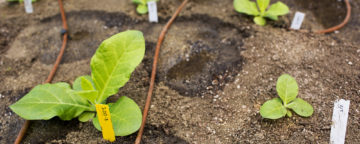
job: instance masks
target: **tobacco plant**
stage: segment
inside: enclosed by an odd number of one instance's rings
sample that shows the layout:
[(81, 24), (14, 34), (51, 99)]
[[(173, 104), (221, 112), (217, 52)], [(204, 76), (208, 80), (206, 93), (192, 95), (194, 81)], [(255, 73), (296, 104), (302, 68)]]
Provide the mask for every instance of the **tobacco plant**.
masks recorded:
[(148, 11), (147, 2), (154, 1), (159, 1), (157, 0), (132, 0), (133, 3), (137, 4), (137, 8), (136, 9), (137, 13), (142, 14), (146, 14)]
[(277, 119), (282, 117), (286, 115), (289, 117), (293, 116), (292, 115), (292, 111), (291, 113), (290, 109), (299, 115), (304, 117), (308, 117), (312, 115), (313, 113), (313, 107), (307, 102), (300, 98), (295, 98), (298, 94), (298, 86), (296, 81), (294, 78), (287, 74), (283, 74), (278, 78), (276, 86), (276, 90), (280, 98), (275, 98), (267, 101), (261, 106), (260, 111), (261, 116), (265, 118), (272, 119)]
[(284, 15), (288, 13), (289, 12), (289, 8), (283, 3), (279, 1), (273, 4), (267, 9), (270, 3), (270, 0), (256, 0), (257, 4), (254, 2), (250, 0), (234, 0), (234, 7), (237, 12), (242, 13), (249, 15), (255, 16), (253, 20), (256, 24), (263, 26), (267, 23), (266, 22), (265, 18), (268, 18), (272, 20), (278, 20), (278, 16)]
[[(79, 121), (84, 122), (88, 121), (92, 119), (93, 125), (101, 132), (101, 128), (96, 114), (95, 104), (105, 104), (108, 97), (112, 96), (118, 92), (119, 88), (123, 87), (129, 79), (132, 73), (143, 58), (145, 50), (145, 42), (142, 32), (130, 30), (115, 35), (103, 41), (95, 53), (91, 60), (91, 76), (79, 76), (74, 82), (72, 88), (69, 83), (62, 82), (51, 84), (44, 84), (36, 86), (26, 95), (14, 104), (10, 106), (11, 110), (23, 118), (29, 120), (48, 120), (56, 116), (63, 120), (70, 120), (77, 117)], [(141, 110), (135, 102), (126, 96), (122, 96), (114, 103), (108, 103), (114, 130), (116, 136), (125, 136), (133, 133), (139, 129), (142, 117)]]

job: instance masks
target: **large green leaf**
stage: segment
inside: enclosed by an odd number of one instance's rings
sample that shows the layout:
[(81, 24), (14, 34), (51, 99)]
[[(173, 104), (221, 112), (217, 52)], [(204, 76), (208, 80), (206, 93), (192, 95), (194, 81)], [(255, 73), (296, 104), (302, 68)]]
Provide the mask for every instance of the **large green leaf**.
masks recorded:
[(289, 9), (285, 4), (281, 2), (277, 2), (277, 3), (271, 5), (269, 9), (266, 11), (264, 16), (270, 18), (270, 19), (274, 19), (276, 17), (277, 19), (277, 16), (285, 15), (285, 14), (289, 13)]
[(26, 95), (14, 104), (10, 106), (13, 111), (21, 117), (28, 120), (47, 120), (52, 118), (58, 116), (63, 120), (70, 120), (78, 116), (82, 113), (87, 110), (91, 110), (91, 106), (86, 100), (82, 98), (72, 94), (70, 85), (65, 83), (58, 83), (56, 84), (47, 84), (39, 85), (34, 88)]
[[(126, 136), (131, 134), (135, 132), (139, 129), (141, 124), (142, 118), (141, 110), (135, 102), (129, 98), (124, 96), (120, 97), (117, 102), (112, 104), (109, 104), (109, 108), (111, 116), (111, 118), (114, 130), (116, 136)], [(93, 119), (93, 123), (96, 128), (101, 131), (101, 127), (99, 123), (98, 117), (97, 117)]]
[(268, 6), (270, 2), (270, 0), (257, 0), (257, 3), (259, 7), (261, 15), (262, 14), (263, 15), (264, 14), (266, 9)]
[(296, 98), (296, 99), (286, 106), (289, 108), (293, 110), (293, 111), (299, 115), (304, 117), (308, 117), (312, 115), (313, 113), (313, 107), (307, 102), (300, 98)]
[(254, 17), (254, 19), (253, 19), (255, 23), (261, 26), (264, 26), (266, 24), (266, 20), (262, 17), (260, 16), (256, 16), (258, 17)]
[(283, 101), (285, 106), (290, 102), (295, 99), (298, 94), (298, 86), (296, 81), (294, 78), (287, 74), (284, 74), (280, 76), (277, 81), (276, 88), (278, 94), (282, 101)]
[(259, 15), (259, 12), (255, 2), (247, 0), (234, 0), (234, 7), (237, 12), (244, 13), (248, 15), (252, 15), (256, 16)]
[(280, 98), (275, 98), (270, 100), (269, 100), (264, 103), (260, 108), (260, 113), (262, 117), (270, 119), (277, 119), (282, 117), (286, 115), (287, 114), (287, 110), (282, 104), (282, 102)]
[(111, 37), (102, 42), (100, 46), (91, 60), (92, 79), (94, 80), (95, 88), (99, 91), (99, 95), (95, 103), (99, 103), (105, 100), (110, 96), (117, 93), (119, 88), (123, 86), (129, 79), (132, 73), (138, 64), (142, 61), (145, 51), (145, 41), (143, 35), (140, 31), (129, 30), (129, 31), (122, 32)]

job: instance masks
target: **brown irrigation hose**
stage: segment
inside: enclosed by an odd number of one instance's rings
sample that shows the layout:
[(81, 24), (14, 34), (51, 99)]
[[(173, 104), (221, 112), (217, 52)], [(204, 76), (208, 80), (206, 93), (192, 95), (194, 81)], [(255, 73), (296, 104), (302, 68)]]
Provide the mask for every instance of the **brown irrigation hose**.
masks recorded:
[[(48, 77), (44, 83), (50, 83), (52, 80), (61, 61), (62, 57), (64, 53), (67, 42), (68, 35), (67, 32), (68, 27), (67, 26), (66, 18), (62, 2), (62, 0), (58, 0), (58, 1), (60, 8), (63, 25), (64, 32), (63, 37), (63, 41), (62, 46), (59, 53), (57, 58), (51, 71), (48, 76)], [(19, 144), (24, 136), (30, 124), (30, 121), (28, 120), (26, 120), (21, 129), (14, 143), (15, 144)]]
[(136, 139), (135, 144), (140, 144), (142, 136), (146, 122), (146, 120), (150, 104), (154, 86), (155, 78), (156, 74), (157, 62), (159, 55), (160, 48), (163, 41), (166, 33), (173, 22), (177, 16), (181, 11), (188, 1), (189, 0), (184, 0), (180, 6), (178, 8), (171, 18), (164, 27), (161, 32), (157, 43), (154, 57), (153, 61), (153, 65), (152, 70), (150, 84), (149, 88), (145, 105), (142, 119), (142, 123), (140, 128)]
[(351, 7), (349, 1), (350, 0), (345, 0), (346, 5), (347, 9), (347, 13), (345, 18), (341, 24), (340, 22), (340, 24), (330, 28), (323, 30), (316, 31), (315, 33), (322, 34), (323, 34), (335, 31), (341, 28), (346, 24), (347, 24), (350, 18), (351, 14)]

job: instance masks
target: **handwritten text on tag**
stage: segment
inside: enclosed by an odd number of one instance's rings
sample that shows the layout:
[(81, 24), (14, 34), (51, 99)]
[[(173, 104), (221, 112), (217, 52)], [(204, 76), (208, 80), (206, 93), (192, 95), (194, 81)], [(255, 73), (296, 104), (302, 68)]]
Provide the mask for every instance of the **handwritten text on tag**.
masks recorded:
[(115, 141), (115, 135), (111, 119), (110, 110), (109, 112), (109, 107), (108, 105), (100, 104), (96, 104), (96, 109), (98, 118), (102, 131), (103, 137), (105, 140), (109, 140), (111, 142)]
[(296, 12), (294, 17), (290, 28), (292, 29), (299, 30), (301, 26), (305, 16), (305, 14), (301, 12)]
[(27, 13), (33, 13), (32, 0), (24, 0), (24, 5), (26, 14)]
[(332, 122), (330, 138), (330, 143), (333, 144), (344, 144), (345, 140), (346, 131), (348, 115), (350, 103), (350, 101), (348, 100), (341, 99), (336, 101), (335, 100), (334, 107), (332, 118)]
[(156, 1), (150, 1), (148, 2), (147, 2), (149, 14), (149, 22), (158, 22), (157, 8)]

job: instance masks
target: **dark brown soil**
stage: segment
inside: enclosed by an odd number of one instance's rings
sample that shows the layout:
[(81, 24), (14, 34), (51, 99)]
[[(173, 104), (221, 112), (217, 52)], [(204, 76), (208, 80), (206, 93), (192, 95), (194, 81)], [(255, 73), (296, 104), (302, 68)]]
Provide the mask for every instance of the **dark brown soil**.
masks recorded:
[[(252, 24), (252, 17), (237, 13), (233, 9), (232, 0), (191, 0), (169, 30), (161, 49), (155, 89), (150, 112), (142, 143), (329, 143), (333, 101), (341, 98), (351, 100), (346, 139), (346, 143), (360, 143), (359, 105), (360, 87), (360, 2), (351, 0), (352, 16), (350, 22), (338, 32), (325, 35), (316, 35), (311, 32), (339, 24), (345, 16), (345, 3), (337, 0), (322, 0), (318, 1), (306, 0), (283, 0), (290, 8), (291, 12), (276, 22), (268, 21), (268, 25), (263, 27)], [(39, 0), (34, 4), (35, 13), (30, 15), (24, 14), (23, 5), (18, 3), (8, 4), (0, 0), (0, 139), (0, 143), (12, 143), (24, 121), (7, 107), (23, 96), (35, 86), (45, 80), (55, 60), (61, 45), (61, 21), (58, 9), (57, 1)], [(62, 81), (72, 83), (78, 76), (90, 74), (89, 60), (101, 42), (109, 36), (128, 29), (136, 29), (143, 32), (146, 40), (146, 53), (143, 63), (139, 65), (128, 83), (115, 95), (108, 100), (115, 101), (121, 96), (125, 95), (135, 100), (142, 108), (145, 102), (155, 45), (161, 29), (182, 1), (178, 0), (167, 1), (161, 0), (158, 3), (160, 23), (147, 23), (147, 15), (136, 14), (134, 5), (129, 1), (110, 0), (103, 2), (92, 0), (81, 0), (73, 1), (65, 0), (64, 4), (70, 29), (70, 39), (62, 62), (53, 82)], [(48, 121), (32, 121), (23, 143), (104, 143), (101, 132), (97, 131), (90, 122), (82, 123), (76, 120), (64, 121), (55, 118)], [(299, 85), (299, 96), (312, 104), (315, 111), (311, 118), (303, 118), (296, 115), (276, 120), (265, 120), (259, 114), (259, 107), (267, 100), (277, 97), (275, 87), (276, 80), (282, 73), (287, 73), (295, 77)], [(307, 14), (302, 28), (309, 32), (287, 31), (295, 11), (301, 11)], [(137, 134), (124, 137), (117, 137), (116, 143), (133, 143)]]

